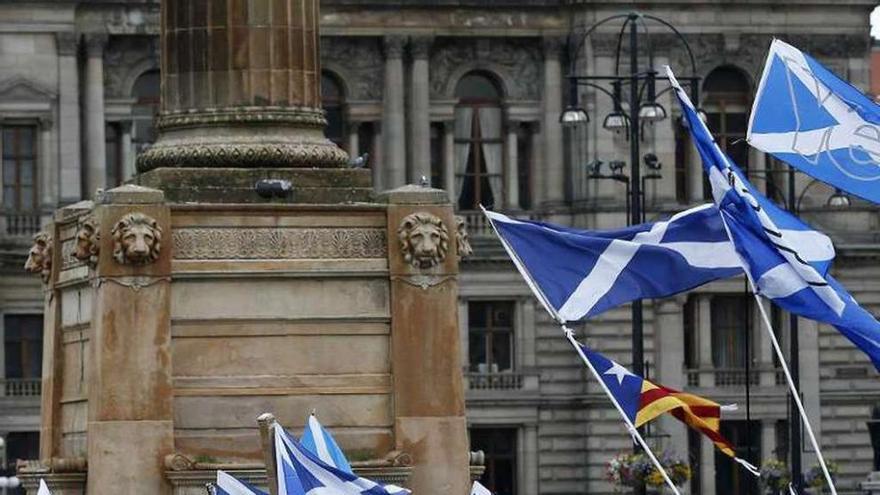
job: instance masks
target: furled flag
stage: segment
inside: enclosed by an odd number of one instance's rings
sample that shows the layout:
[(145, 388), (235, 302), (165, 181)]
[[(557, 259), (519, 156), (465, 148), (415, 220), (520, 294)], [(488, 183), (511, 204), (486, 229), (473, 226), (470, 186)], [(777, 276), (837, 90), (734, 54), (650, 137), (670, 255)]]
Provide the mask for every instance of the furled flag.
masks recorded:
[(667, 412), (694, 429), (708, 437), (720, 451), (734, 459), (755, 474), (757, 469), (747, 462), (736, 457), (735, 448), (729, 441), (720, 434), (720, 418), (723, 407), (708, 399), (662, 386), (634, 374), (621, 365), (582, 344), (578, 344), (586, 357), (601, 377), (608, 389), (634, 426), (639, 427)]
[(470, 495), (492, 495), (491, 491), (487, 489), (487, 488), (477, 481), (473, 481), (472, 487)]
[(40, 479), (40, 482), (38, 490), (37, 495), (52, 495), (46, 483), (43, 479)]
[(353, 473), (351, 467), (344, 454), (335, 441), (329, 431), (325, 430), (313, 413), (309, 418), (304, 430), (303, 434), (300, 439), (302, 446), (318, 456), (325, 463), (348, 473)]
[(815, 178), (870, 201), (880, 204), (880, 107), (859, 90), (831, 72), (814, 59), (782, 41), (773, 40), (754, 102), (748, 132), (748, 142), (756, 148), (768, 153)]
[(758, 292), (791, 313), (832, 325), (869, 356), (876, 368), (880, 371), (880, 323), (857, 303), (847, 291), (827, 272), (834, 255), (834, 250), (829, 237), (814, 230), (797, 218), (774, 204), (753, 187), (734, 163), (718, 147), (705, 124), (699, 119), (692, 103), (675, 79), (671, 70), (667, 66), (667, 71), (679, 100), (712, 187), (713, 196), (741, 261)]
[[(343, 471), (324, 462), (317, 456), (305, 448), (276, 423), (274, 432), (275, 446), (279, 461), (278, 470), (294, 470), (305, 495), (378, 495), (411, 494), (409, 490), (393, 485), (382, 485), (350, 473)], [(279, 495), (288, 495), (283, 490), (279, 487)]]
[(216, 484), (209, 485), (212, 495), (268, 495), (267, 493), (243, 481), (237, 479), (222, 470), (218, 470), (217, 475)]
[(549, 312), (561, 322), (581, 320), (636, 299), (665, 297), (688, 290), (712, 281), (740, 274), (741, 268), (714, 205), (706, 204), (675, 214), (669, 220), (642, 224), (618, 230), (583, 231), (545, 223), (514, 219), (492, 211), (485, 212), (508, 253), (523, 276)]

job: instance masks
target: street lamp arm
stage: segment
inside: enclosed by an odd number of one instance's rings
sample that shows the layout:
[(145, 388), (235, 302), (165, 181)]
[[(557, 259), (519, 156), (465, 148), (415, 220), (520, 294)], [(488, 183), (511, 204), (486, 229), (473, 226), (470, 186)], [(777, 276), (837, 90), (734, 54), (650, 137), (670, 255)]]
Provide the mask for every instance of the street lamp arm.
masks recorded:
[(586, 30), (583, 35), (578, 35), (580, 39), (576, 41), (576, 47), (574, 41), (576, 33), (573, 31), (569, 40), (569, 47), (574, 46), (574, 49), (571, 54), (570, 67), (570, 74), (575, 74), (576, 69), (577, 55), (582, 49), (587, 39), (591, 34), (594, 31), (600, 26), (610, 21), (621, 18), (627, 18), (630, 14), (617, 14), (601, 20), (595, 23)]
[(578, 85), (587, 86), (595, 89), (607, 95), (615, 104), (615, 108), (621, 104), (620, 100), (612, 93), (606, 89), (596, 84), (588, 82), (582, 81), (577, 82)]
[(648, 57), (649, 58), (648, 65), (650, 71), (653, 71), (654, 65), (653, 49), (651, 43), (651, 39), (648, 27), (645, 21), (646, 16), (639, 13), (631, 13), (627, 18), (627, 20), (621, 27), (618, 37), (616, 49), (615, 75), (619, 75), (620, 71), (619, 71), (622, 42), (622, 37), (629, 22), (635, 22), (637, 26), (640, 26), (645, 35)]
[(692, 73), (695, 77), (697, 73), (696, 68), (695, 57), (692, 50), (685, 37), (681, 33), (678, 29), (668, 22), (662, 19), (655, 16), (642, 14), (644, 18), (650, 19), (660, 23), (672, 30), (678, 37), (682, 42), (685, 47), (688, 53), (692, 67)]
[(797, 201), (795, 205), (795, 209), (794, 213), (799, 216), (801, 203), (805, 196), (808, 190), (814, 185), (820, 181), (814, 178), (808, 184), (802, 191), (799, 195)]

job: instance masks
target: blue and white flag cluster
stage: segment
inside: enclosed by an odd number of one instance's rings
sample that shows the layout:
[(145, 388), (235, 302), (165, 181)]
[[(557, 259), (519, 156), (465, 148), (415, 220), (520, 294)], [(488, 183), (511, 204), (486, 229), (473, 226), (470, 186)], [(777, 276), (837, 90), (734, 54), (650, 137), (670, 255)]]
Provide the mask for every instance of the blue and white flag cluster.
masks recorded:
[(348, 473), (353, 473), (352, 469), (344, 454), (330, 433), (319, 422), (313, 413), (309, 418), (308, 422), (300, 439), (302, 446), (311, 452), (316, 454), (322, 461), (331, 466)]
[(859, 90), (835, 75), (814, 59), (782, 41), (773, 40), (754, 102), (748, 129), (748, 142), (754, 147), (770, 154), (813, 177), (875, 203), (880, 203), (880, 107)]
[(880, 323), (857, 303), (836, 280), (827, 273), (835, 252), (829, 238), (814, 230), (797, 218), (772, 203), (751, 185), (740, 170), (719, 148), (705, 124), (698, 116), (692, 103), (675, 79), (671, 70), (667, 67), (668, 75), (678, 97), (685, 117), (712, 187), (713, 196), (731, 240), (747, 274), (759, 293), (784, 309), (797, 315), (832, 325), (869, 356), (876, 368), (880, 371)]
[[(279, 494), (288, 495), (303, 493), (307, 495), (378, 495), (411, 494), (409, 490), (393, 485), (382, 485), (337, 468), (324, 462), (315, 454), (305, 448), (291, 436), (279, 425), (275, 423), (275, 448), (278, 455), (278, 472)], [(300, 486), (290, 487), (288, 472), (294, 472)]]
[(509, 254), (525, 279), (550, 313), (561, 322), (581, 320), (636, 299), (665, 297), (688, 290), (712, 281), (740, 274), (741, 267), (714, 204), (706, 204), (679, 213), (664, 221), (643, 224), (617, 230), (583, 231), (545, 223), (514, 219), (492, 211), (485, 212)]
[(212, 495), (268, 495), (267, 493), (247, 483), (236, 478), (221, 470), (218, 470), (216, 483), (212, 486)]

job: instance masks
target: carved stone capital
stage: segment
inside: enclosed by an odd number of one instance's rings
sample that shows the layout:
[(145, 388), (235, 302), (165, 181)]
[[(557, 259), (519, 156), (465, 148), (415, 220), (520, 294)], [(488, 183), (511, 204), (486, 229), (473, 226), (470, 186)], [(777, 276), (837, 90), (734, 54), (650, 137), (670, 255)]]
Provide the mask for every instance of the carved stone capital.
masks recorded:
[(561, 52), (562, 48), (566, 45), (567, 39), (565, 36), (557, 35), (545, 35), (542, 39), (542, 48), (545, 58), (555, 57), (558, 58)]
[(406, 37), (398, 35), (387, 35), (383, 37), (383, 50), (386, 59), (398, 59), (402, 57), (403, 51), (407, 41)]
[(162, 230), (155, 219), (142, 213), (135, 212), (123, 216), (113, 227), (112, 234), (114, 246), (113, 257), (116, 262), (125, 265), (145, 265), (155, 262), (159, 257), (161, 246)]
[(438, 265), (444, 261), (448, 252), (449, 236), (447, 228), (439, 217), (427, 212), (415, 212), (403, 218), (397, 232), (403, 258), (409, 264), (420, 269), (431, 268)]
[(108, 42), (108, 35), (105, 33), (91, 33), (84, 35), (84, 39), (86, 48), (86, 52), (89, 57), (102, 57)]
[(76, 56), (78, 52), (78, 46), (79, 46), (77, 33), (72, 32), (55, 32), (56, 42), (56, 51), (59, 56)]
[(52, 260), (52, 244), (53, 242), (51, 234), (44, 232), (40, 232), (33, 237), (33, 244), (29, 251), (27, 260), (23, 268), (29, 273), (36, 274), (40, 274), (43, 283), (48, 283), (51, 274)]
[(434, 36), (412, 36), (409, 43), (411, 56), (415, 59), (427, 59), (434, 41)]

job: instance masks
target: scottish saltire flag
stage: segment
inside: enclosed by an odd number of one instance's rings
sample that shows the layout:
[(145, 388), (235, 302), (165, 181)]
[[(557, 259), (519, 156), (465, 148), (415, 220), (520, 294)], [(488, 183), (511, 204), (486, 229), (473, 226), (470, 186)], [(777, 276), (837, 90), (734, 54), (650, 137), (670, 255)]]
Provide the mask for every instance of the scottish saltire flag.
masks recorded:
[(336, 468), (349, 473), (353, 473), (351, 467), (344, 454), (335, 441), (329, 431), (325, 430), (314, 414), (310, 415), (300, 440), (302, 446), (318, 456), (323, 462)]
[(523, 276), (549, 312), (561, 322), (581, 320), (636, 299), (664, 297), (686, 291), (709, 282), (741, 273), (741, 268), (714, 205), (707, 204), (681, 212), (664, 221), (642, 224), (618, 230), (585, 231), (539, 222), (514, 219), (492, 211), (485, 212), (508, 253)]
[[(287, 469), (295, 471), (303, 492), (307, 495), (378, 495), (411, 494), (409, 490), (393, 485), (382, 485), (337, 468), (325, 463), (317, 456), (305, 448), (284, 430), (280, 425), (275, 424), (275, 448), (280, 460), (278, 470)], [(279, 487), (279, 494), (285, 494)]]
[(37, 495), (52, 495), (47, 485), (43, 479), (40, 479), (39, 487), (38, 490)]
[(880, 323), (857, 303), (837, 281), (826, 273), (835, 253), (829, 238), (811, 228), (796, 217), (776, 206), (751, 185), (739, 169), (718, 147), (705, 124), (699, 119), (689, 98), (677, 83), (671, 70), (667, 66), (667, 71), (680, 102), (696, 146), (702, 158), (704, 168), (709, 177), (718, 210), (744, 268), (759, 293), (791, 313), (832, 325), (869, 356), (876, 368), (880, 371)]
[(814, 59), (782, 41), (773, 40), (754, 102), (748, 132), (748, 142), (753, 146), (820, 180), (875, 203), (880, 203), (880, 107), (859, 90), (824, 67)]
[(470, 495), (492, 495), (491, 491), (487, 489), (487, 488), (477, 481), (473, 481), (472, 487)]
[(237, 479), (222, 470), (217, 470), (217, 476), (216, 483), (211, 487), (213, 495), (268, 495), (267, 493), (243, 481)]
[[(692, 428), (707, 436), (720, 451), (737, 460), (734, 446), (720, 434), (720, 418), (723, 407), (712, 401), (696, 395), (681, 392), (652, 382), (634, 374), (624, 367), (582, 344), (578, 344), (587, 360), (592, 364), (609, 390), (633, 425), (639, 427), (665, 413), (669, 413)], [(745, 466), (755, 469), (746, 463)]]
[(305, 491), (291, 459), (285, 448), (279, 448), (279, 443), (278, 436), (281, 435), (291, 441), (296, 441), (282, 428), (276, 425), (275, 439), (276, 481), (278, 489), (278, 495), (305, 495)]

